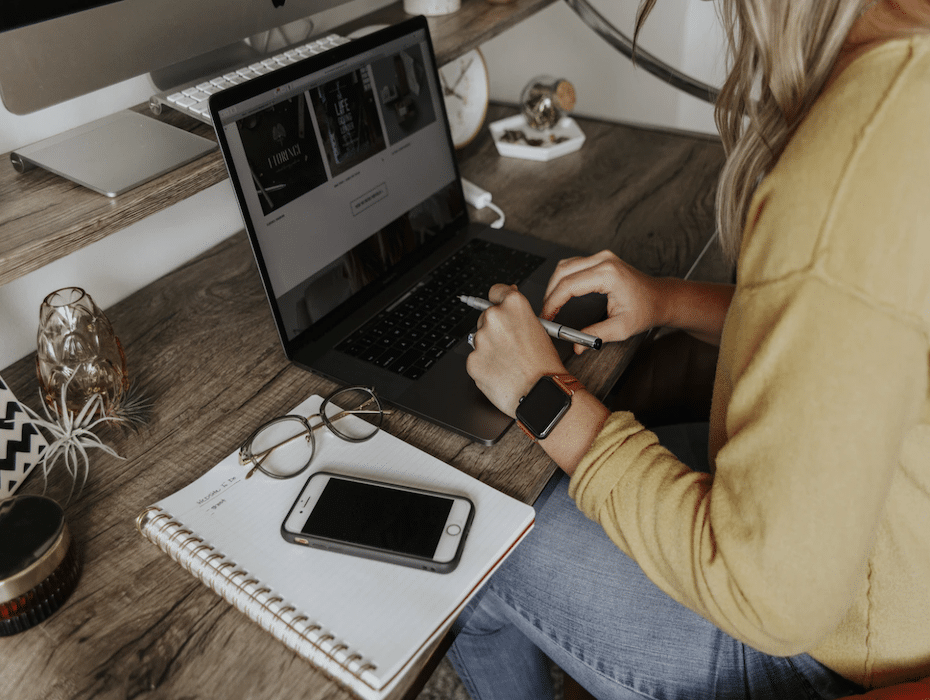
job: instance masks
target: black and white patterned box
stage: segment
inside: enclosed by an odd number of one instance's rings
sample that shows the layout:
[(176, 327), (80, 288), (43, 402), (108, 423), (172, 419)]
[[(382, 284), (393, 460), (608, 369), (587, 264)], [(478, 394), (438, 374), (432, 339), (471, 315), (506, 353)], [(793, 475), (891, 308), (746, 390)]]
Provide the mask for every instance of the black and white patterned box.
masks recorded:
[(40, 459), (42, 451), (47, 447), (47, 442), (2, 379), (0, 377), (0, 499), (6, 498), (12, 495)]

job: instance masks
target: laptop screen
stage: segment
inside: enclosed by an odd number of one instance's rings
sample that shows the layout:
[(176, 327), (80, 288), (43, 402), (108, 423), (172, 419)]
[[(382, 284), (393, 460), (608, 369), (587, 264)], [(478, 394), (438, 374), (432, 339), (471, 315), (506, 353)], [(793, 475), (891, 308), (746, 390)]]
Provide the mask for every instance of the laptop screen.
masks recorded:
[(216, 113), (227, 151), (227, 164), (239, 190), (244, 217), (248, 220), (253, 247), (284, 342), (319, 337), (353, 310), (376, 296), (394, 275), (444, 242), (450, 233), (467, 219), (431, 48), (425, 26), (401, 35), (377, 33), (309, 59), (310, 73), (290, 67), (280, 70), (282, 82), (261, 81), (261, 94), (251, 94)]

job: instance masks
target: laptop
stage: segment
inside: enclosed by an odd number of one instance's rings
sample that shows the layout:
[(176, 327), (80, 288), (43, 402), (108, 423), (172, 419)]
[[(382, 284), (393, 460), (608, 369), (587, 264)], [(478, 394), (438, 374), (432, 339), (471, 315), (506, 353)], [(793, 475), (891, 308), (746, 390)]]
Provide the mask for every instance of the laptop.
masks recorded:
[[(427, 23), (424, 17), (415, 17), (211, 96), (209, 108), (284, 352), (294, 364), (343, 384), (372, 386), (386, 402), (483, 444), (493, 445), (513, 422), (484, 397), (466, 371), (467, 337), (480, 314), (457, 300), (459, 293), (484, 297), (495, 282), (516, 283), (539, 312), (546, 285), (558, 260), (581, 253), (520, 234), (469, 221)], [(579, 329), (604, 317), (605, 302), (601, 296), (571, 301), (556, 320)], [(567, 341), (555, 341), (564, 359), (572, 352)]]

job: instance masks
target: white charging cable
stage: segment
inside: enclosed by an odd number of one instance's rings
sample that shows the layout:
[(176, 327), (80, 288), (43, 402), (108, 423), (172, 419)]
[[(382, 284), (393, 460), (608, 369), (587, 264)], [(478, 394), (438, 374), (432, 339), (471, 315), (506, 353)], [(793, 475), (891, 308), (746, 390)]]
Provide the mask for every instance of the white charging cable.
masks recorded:
[(505, 216), (501, 209), (492, 203), (492, 196), (488, 191), (484, 190), (466, 179), (462, 178), (462, 183), (464, 195), (467, 202), (477, 209), (488, 208), (497, 214), (499, 218), (494, 222), (489, 225), (497, 229), (504, 227)]

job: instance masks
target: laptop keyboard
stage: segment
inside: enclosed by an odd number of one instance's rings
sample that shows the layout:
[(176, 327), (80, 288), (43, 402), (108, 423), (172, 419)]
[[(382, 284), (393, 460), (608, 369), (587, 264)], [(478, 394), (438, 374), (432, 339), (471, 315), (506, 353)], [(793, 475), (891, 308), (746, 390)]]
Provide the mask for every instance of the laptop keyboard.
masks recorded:
[(428, 279), (418, 285), (403, 298), (383, 311), (337, 346), (338, 350), (411, 379), (417, 379), (474, 328), (480, 313), (458, 300), (460, 294), (485, 297), (494, 283), (519, 284), (543, 263), (545, 258), (484, 240), (473, 239), (438, 267)]
[(336, 34), (330, 34), (265, 59), (216, 76), (212, 78), (204, 78), (155, 95), (150, 98), (150, 107), (155, 114), (160, 114), (162, 105), (166, 105), (206, 123), (212, 123), (208, 100), (211, 94), (270, 72), (310, 56), (349, 42), (349, 38)]

